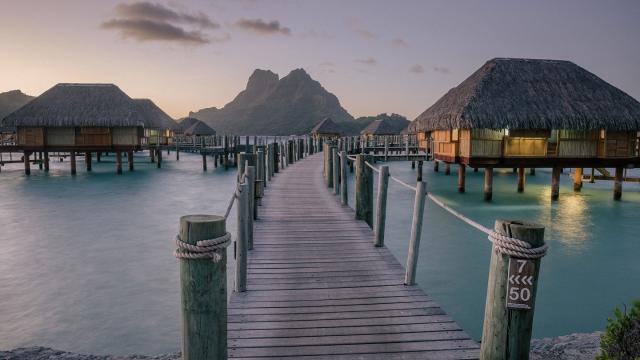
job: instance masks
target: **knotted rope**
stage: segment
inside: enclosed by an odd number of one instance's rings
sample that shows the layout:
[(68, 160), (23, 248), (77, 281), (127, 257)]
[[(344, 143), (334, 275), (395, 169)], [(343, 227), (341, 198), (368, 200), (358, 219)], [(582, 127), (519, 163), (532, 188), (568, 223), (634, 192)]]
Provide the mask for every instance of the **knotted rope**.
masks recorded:
[(218, 262), (221, 258), (220, 250), (226, 249), (231, 242), (231, 234), (227, 232), (225, 234), (217, 238), (197, 241), (196, 246), (182, 241), (180, 235), (176, 235), (175, 239), (177, 248), (174, 253), (174, 257), (181, 259), (188, 259), (192, 260), (199, 259), (212, 259), (213, 262)]

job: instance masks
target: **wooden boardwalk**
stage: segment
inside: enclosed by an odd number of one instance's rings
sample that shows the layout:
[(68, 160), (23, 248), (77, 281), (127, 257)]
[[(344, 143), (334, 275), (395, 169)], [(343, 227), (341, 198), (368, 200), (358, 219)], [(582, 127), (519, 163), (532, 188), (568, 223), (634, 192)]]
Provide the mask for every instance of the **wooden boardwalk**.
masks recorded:
[(322, 154), (315, 154), (284, 169), (269, 183), (260, 208), (260, 220), (255, 222), (254, 249), (249, 252), (248, 292), (232, 295), (228, 311), (229, 358), (254, 359), (275, 358), (330, 359), (473, 359), (479, 357), (479, 347), (433, 300), (417, 287), (404, 286), (404, 269), (386, 248), (376, 248), (372, 245), (373, 233), (364, 221), (356, 221), (354, 211), (340, 205), (339, 200), (324, 185), (322, 175)]

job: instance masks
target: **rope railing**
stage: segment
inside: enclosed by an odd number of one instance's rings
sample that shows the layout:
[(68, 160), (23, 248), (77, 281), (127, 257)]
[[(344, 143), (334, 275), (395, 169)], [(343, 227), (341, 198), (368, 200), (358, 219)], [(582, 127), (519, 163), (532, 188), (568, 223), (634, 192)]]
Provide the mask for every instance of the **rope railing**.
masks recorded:
[(416, 191), (416, 187), (412, 186), (401, 180), (395, 177), (390, 175), (389, 178), (399, 184), (410, 190), (414, 191), (414, 192)]
[(381, 172), (380, 171), (378, 168), (371, 164), (367, 161), (365, 161), (366, 166), (367, 166), (377, 173)]

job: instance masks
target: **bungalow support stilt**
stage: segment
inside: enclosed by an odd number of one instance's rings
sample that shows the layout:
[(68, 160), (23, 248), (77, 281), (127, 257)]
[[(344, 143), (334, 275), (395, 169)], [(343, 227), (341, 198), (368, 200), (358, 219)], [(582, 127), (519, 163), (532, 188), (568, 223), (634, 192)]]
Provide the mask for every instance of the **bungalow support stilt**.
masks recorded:
[(38, 166), (41, 171), (43, 169), (42, 152), (38, 152), (38, 161), (39, 159)]
[(614, 200), (621, 200), (622, 192), (623, 172), (623, 168), (618, 166), (615, 170), (614, 189), (614, 194), (613, 196)]
[(553, 201), (557, 201), (559, 197), (560, 174), (561, 167), (554, 166), (552, 170), (552, 174), (551, 195), (551, 200)]
[(445, 165), (445, 175), (450, 175), (451, 171), (450, 170), (450, 163), (446, 162)]
[(71, 151), (70, 154), (70, 161), (71, 175), (76, 175), (77, 171), (76, 170), (76, 155), (75, 151)]
[(128, 157), (128, 163), (129, 171), (134, 171), (134, 161), (133, 150), (130, 150), (129, 149), (127, 159)]
[(489, 167), (484, 169), (484, 174), (484, 189), (483, 187), (484, 199), (486, 201), (491, 201), (492, 199), (492, 192), (493, 172), (493, 168)]
[(87, 173), (92, 171), (92, 156), (91, 152), (85, 152), (85, 163)]
[(29, 161), (30, 153), (28, 152), (24, 152), (24, 156), (23, 156), (25, 171), (25, 175), (29, 175), (31, 174), (30, 165), (30, 159)]
[(530, 168), (529, 175), (534, 176), (535, 176), (536, 172), (536, 169), (534, 168)]
[(118, 150), (117, 152), (116, 150), (116, 173), (119, 175), (123, 174), (122, 173), (122, 152)]
[(574, 183), (573, 190), (577, 192), (581, 191), (581, 189), (583, 185), (583, 168), (577, 168), (575, 169), (574, 178)]
[(49, 172), (50, 165), (49, 160), (49, 153), (50, 152), (46, 151), (44, 153), (44, 168), (45, 172)]
[(459, 165), (458, 176), (458, 192), (460, 193), (464, 193), (465, 191), (465, 185), (466, 169), (466, 165), (462, 164)]
[(161, 149), (158, 149), (157, 152), (157, 168), (161, 168), (162, 160), (162, 153)]
[(150, 151), (150, 162), (153, 163), (155, 162), (155, 151), (157, 151), (153, 148), (150, 148), (149, 153)]
[(436, 160), (433, 161), (434, 165), (434, 172), (439, 172), (439, 162)]
[(525, 182), (525, 169), (521, 167), (517, 169), (517, 175), (518, 179), (517, 184), (517, 192), (521, 193), (524, 192)]

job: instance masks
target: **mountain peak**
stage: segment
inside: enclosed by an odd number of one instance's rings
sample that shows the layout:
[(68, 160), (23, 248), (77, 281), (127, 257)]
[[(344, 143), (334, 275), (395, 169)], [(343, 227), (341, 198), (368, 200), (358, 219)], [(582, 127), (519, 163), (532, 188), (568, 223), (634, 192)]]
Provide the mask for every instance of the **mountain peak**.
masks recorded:
[(288, 78), (301, 79), (308, 79), (312, 80), (311, 76), (302, 68), (292, 70), (286, 77)]
[(251, 76), (249, 77), (246, 89), (248, 90), (253, 88), (257, 88), (262, 89), (266, 87), (270, 87), (278, 82), (279, 78), (278, 74), (275, 73), (269, 70), (255, 69)]

